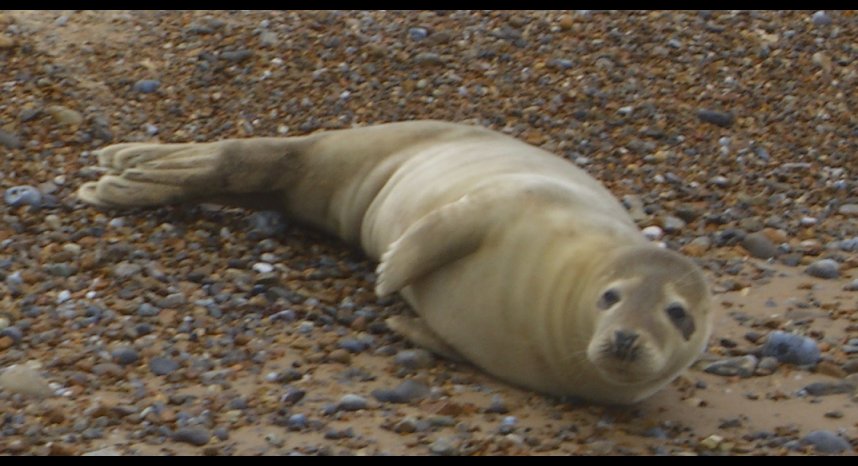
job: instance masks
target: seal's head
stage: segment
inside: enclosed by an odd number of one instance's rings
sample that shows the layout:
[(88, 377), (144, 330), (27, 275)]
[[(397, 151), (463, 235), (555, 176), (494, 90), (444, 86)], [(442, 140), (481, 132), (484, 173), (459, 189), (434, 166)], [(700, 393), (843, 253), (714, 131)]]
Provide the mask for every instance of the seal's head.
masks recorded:
[(650, 245), (622, 247), (603, 265), (603, 269), (595, 275), (589, 305), (593, 307), (593, 333), (586, 351), (588, 360), (600, 376), (613, 385), (629, 386), (633, 385), (652, 386), (654, 391), (671, 380), (696, 359), (704, 348), (711, 329), (710, 296), (708, 286), (700, 268), (689, 259), (676, 252)]

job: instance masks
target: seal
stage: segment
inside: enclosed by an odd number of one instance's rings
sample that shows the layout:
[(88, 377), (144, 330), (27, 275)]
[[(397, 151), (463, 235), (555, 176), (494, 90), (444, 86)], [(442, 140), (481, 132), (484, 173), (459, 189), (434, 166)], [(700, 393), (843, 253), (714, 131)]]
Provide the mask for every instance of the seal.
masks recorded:
[(293, 219), (357, 246), (378, 263), (376, 291), (380, 296), (398, 292), (416, 314), (388, 319), (389, 326), (412, 342), (449, 358), (467, 361), (509, 383), (544, 393), (612, 404), (627, 404), (643, 400), (672, 380), (701, 354), (711, 330), (710, 294), (703, 273), (692, 260), (647, 241), (623, 207), (603, 185), (570, 162), (511, 137), (484, 128), (436, 121), (414, 121), (322, 132), (300, 137), (231, 139), (200, 143), (127, 143), (108, 146), (96, 154), (109, 173), (80, 187), (77, 196), (86, 203), (109, 208), (145, 207), (194, 202), (280, 210)]

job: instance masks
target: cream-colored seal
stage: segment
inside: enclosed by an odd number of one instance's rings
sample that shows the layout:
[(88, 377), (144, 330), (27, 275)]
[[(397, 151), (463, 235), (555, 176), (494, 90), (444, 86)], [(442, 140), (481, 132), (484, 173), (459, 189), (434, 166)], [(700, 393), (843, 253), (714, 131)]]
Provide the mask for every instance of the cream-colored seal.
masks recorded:
[(541, 392), (609, 403), (630, 403), (645, 398), (673, 379), (701, 353), (710, 332), (710, 297), (703, 274), (690, 259), (647, 242), (622, 206), (601, 184), (568, 161), (510, 137), (482, 128), (431, 121), (388, 124), (288, 138), (255, 138), (204, 143), (172, 144), (131, 143), (109, 146), (99, 152), (99, 162), (113, 172), (80, 187), (79, 198), (90, 204), (115, 208), (191, 202), (215, 202), (253, 208), (279, 208), (292, 218), (361, 246), (371, 259), (379, 260), (377, 290), (381, 296), (399, 291), (418, 317), (396, 317), (387, 323), (412, 341), (448, 357), (467, 360), (505, 381)]

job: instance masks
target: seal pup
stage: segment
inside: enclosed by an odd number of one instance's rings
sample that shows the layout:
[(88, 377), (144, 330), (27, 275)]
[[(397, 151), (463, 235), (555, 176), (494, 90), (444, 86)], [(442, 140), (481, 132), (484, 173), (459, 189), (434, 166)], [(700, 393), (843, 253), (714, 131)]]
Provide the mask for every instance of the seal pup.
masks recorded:
[(539, 392), (605, 403), (631, 404), (656, 392), (692, 363), (705, 346), (711, 327), (710, 296), (704, 275), (691, 259), (648, 242), (619, 202), (604, 186), (569, 161), (508, 136), (480, 127), (433, 121), (415, 121), (322, 132), (300, 137), (231, 139), (201, 143), (127, 143), (108, 146), (97, 153), (100, 164), (111, 172), (80, 187), (77, 196), (86, 203), (109, 208), (144, 207), (193, 202), (207, 202), (251, 208), (279, 209), (292, 219), (331, 234), (359, 247), (378, 263), (376, 291), (380, 296), (399, 292), (417, 315), (389, 318), (388, 325), (414, 343), (450, 358), (468, 361), (507, 382)]

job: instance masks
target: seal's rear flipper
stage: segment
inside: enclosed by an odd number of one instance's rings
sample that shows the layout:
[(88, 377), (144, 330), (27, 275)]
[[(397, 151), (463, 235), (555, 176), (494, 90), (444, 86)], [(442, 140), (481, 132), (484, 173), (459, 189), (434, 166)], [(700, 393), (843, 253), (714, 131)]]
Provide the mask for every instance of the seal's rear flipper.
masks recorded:
[(455, 261), (475, 251), (480, 245), (489, 221), (487, 215), (478, 211), (485, 204), (478, 202), (469, 194), (460, 199), (431, 212), (409, 227), (402, 236), (391, 244), (383, 255), (377, 269), (376, 293), (381, 297), (398, 291), (420, 277), (447, 264)]
[(423, 319), (418, 317), (395, 316), (384, 320), (389, 328), (410, 342), (442, 357), (455, 362), (467, 362), (462, 356), (445, 342), (432, 330), (431, 330)]

